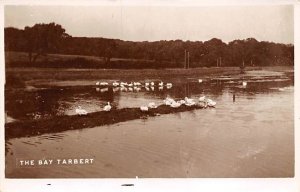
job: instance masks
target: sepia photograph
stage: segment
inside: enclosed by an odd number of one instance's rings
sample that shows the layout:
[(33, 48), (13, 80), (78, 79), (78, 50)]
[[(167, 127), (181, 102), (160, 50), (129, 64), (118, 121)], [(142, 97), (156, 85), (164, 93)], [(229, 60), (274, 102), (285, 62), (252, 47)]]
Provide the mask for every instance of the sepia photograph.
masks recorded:
[(5, 178), (13, 179), (28, 178), (216, 178), (293, 178), (295, 174), (294, 105), (294, 6), (290, 4), (262, 5), (175, 6), (85, 5), (4, 5), (4, 42), (5, 76), (4, 98), (5, 126)]

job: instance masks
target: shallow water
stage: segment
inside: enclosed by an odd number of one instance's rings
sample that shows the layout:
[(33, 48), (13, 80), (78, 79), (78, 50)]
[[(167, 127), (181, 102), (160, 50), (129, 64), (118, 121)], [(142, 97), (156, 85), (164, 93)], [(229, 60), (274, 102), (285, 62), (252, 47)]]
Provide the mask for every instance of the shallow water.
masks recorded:
[[(172, 88), (160, 90), (156, 87), (149, 91), (144, 88), (140, 90), (126, 91), (109, 89), (101, 92), (101, 88), (94, 86), (83, 86), (47, 87), (36, 90), (6, 90), (6, 113), (8, 118), (18, 122), (27, 119), (47, 118), (60, 115), (74, 115), (75, 108), (80, 105), (89, 112), (101, 111), (103, 107), (109, 100), (115, 108), (136, 107), (153, 101), (160, 104), (164, 98), (168, 96), (178, 99), (188, 96), (194, 98), (205, 95), (217, 102), (217, 107), (213, 108), (158, 116), (145, 119), (139, 119), (106, 126), (65, 131), (58, 133), (11, 139), (6, 139), (6, 177), (28, 177), (32, 178), (41, 177), (75, 177), (114, 178), (153, 177), (275, 177), (292, 177), (294, 173), (294, 135), (293, 104), (294, 95), (293, 80), (281, 74), (274, 76), (263, 77), (250, 73), (247, 87), (243, 87), (241, 83), (245, 77), (221, 77), (200, 83), (193, 79), (174, 84)], [(21, 159), (56, 159), (58, 158), (94, 158), (94, 163), (90, 165), (64, 165), (46, 166), (31, 168), (23, 168), (16, 166), (16, 160)]]

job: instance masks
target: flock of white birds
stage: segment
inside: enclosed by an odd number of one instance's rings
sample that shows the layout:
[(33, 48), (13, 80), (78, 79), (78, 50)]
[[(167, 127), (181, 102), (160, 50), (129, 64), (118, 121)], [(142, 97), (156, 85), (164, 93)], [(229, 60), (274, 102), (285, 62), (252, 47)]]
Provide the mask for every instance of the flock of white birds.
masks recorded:
[[(170, 88), (172, 87), (172, 83), (165, 83), (162, 81), (158, 82), (154, 82), (154, 81), (142, 83), (140, 82), (119, 82), (115, 81), (111, 84), (114, 87), (145, 87), (157, 86), (161, 87), (165, 86)], [(107, 82), (96, 82), (96, 85), (99, 86), (110, 86), (110, 84)]]
[[(199, 98), (198, 101), (194, 99), (186, 97), (184, 99), (176, 101), (173, 99), (169, 97), (163, 100), (164, 105), (169, 106), (173, 108), (178, 108), (183, 105), (188, 106), (193, 106), (197, 105), (202, 107), (204, 108), (211, 107), (215, 107), (216, 103), (216, 102), (208, 98), (205, 97), (207, 96), (203, 96)], [(144, 112), (149, 111), (149, 109), (154, 109), (158, 107), (155, 103), (156, 102), (151, 102), (147, 104), (149, 105), (144, 105), (140, 106), (140, 110)], [(88, 113), (86, 110), (81, 108), (81, 106), (80, 106), (76, 109), (75, 113), (81, 116), (82, 115), (87, 115)], [(111, 111), (112, 108), (109, 101), (103, 108), (103, 111)]]
[[(164, 105), (170, 106), (170, 107), (174, 108), (178, 108), (183, 105), (188, 106), (192, 106), (197, 105), (204, 108), (211, 107), (215, 107), (216, 103), (216, 102), (211, 99), (210, 99), (205, 96), (201, 96), (201, 97), (197, 99), (199, 100), (186, 97), (183, 99), (175, 101), (175, 100), (169, 97), (163, 100)], [(122, 89), (138, 90), (142, 87), (144, 87), (147, 89), (153, 88), (154, 90), (154, 86), (171, 88), (172, 87), (172, 83), (165, 83), (161, 81), (159, 82), (147, 82), (143, 83), (137, 82), (116, 82), (116, 81), (111, 84), (113, 87), (117, 87)], [(149, 105), (144, 105), (140, 106), (140, 110), (144, 112), (149, 111), (149, 109), (154, 109), (158, 107), (154, 102), (151, 102), (147, 104)], [(79, 105), (75, 112), (79, 115), (87, 115), (88, 113), (86, 110), (81, 108)], [(107, 91), (110, 84), (106, 82), (96, 82), (96, 85), (105, 87), (104, 89)], [(103, 108), (103, 111), (111, 111), (112, 108), (109, 101)], [(247, 86), (247, 82), (243, 81), (241, 86), (246, 87)], [(199, 79), (198, 82), (201, 83), (203, 82), (202, 79)]]
[(155, 86), (160, 91), (164, 89), (164, 88), (171, 89), (173, 85), (172, 83), (164, 83), (163, 81), (157, 82), (147, 82), (143, 83), (139, 82), (120, 82), (114, 81), (113, 83), (103, 82), (96, 82), (96, 86), (100, 86), (98, 87), (96, 87), (96, 91), (99, 92), (106, 92), (109, 90), (108, 87), (111, 86), (113, 87), (113, 92), (119, 92), (117, 91), (128, 92), (134, 92), (132, 91), (138, 92), (142, 90), (143, 87), (146, 91), (153, 91), (155, 90)]
[[(164, 105), (169, 106), (173, 108), (178, 108), (183, 105), (188, 106), (193, 106), (197, 105), (202, 107), (204, 108), (211, 107), (215, 107), (216, 103), (216, 102), (208, 98), (205, 97), (207, 96), (203, 96), (198, 99), (198, 100), (186, 97), (183, 99), (175, 101), (175, 100), (169, 97), (163, 100)], [(157, 106), (154, 102), (150, 102), (148, 105), (144, 105), (140, 107), (140, 110), (143, 111), (149, 111), (149, 109), (157, 108)]]

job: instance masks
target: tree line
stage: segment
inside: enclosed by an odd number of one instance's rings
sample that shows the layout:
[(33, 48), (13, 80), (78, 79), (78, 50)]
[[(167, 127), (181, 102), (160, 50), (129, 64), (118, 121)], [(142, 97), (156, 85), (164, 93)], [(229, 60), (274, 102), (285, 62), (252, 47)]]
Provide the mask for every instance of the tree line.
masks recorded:
[[(75, 63), (82, 67), (93, 67), (99, 68), (103, 67), (108, 68), (161, 68), (172, 67), (179, 68), (184, 67), (185, 56), (185, 52), (189, 52), (189, 67), (209, 67), (216, 66), (220, 67), (231, 66), (262, 66), (285, 65), (294, 65), (294, 45), (290, 44), (285, 44), (263, 41), (258, 41), (254, 38), (249, 38), (241, 40), (234, 40), (228, 43), (223, 42), (221, 39), (214, 38), (207, 41), (199, 41), (165, 40), (150, 42), (146, 41), (140, 42), (127, 41), (116, 39), (101, 38), (73, 37), (65, 32), (65, 30), (61, 25), (54, 23), (45, 24), (43, 23), (21, 29), (10, 27), (5, 28), (5, 51), (27, 52), (28, 56), (28, 60), (23, 62), (39, 66), (36, 61), (38, 57), (50, 54), (82, 55), (99, 57), (100, 61), (89, 61), (85, 59), (79, 58), (67, 61), (61, 62), (60, 65), (64, 67), (70, 66)], [(114, 60), (111, 58), (121, 58), (126, 60)]]

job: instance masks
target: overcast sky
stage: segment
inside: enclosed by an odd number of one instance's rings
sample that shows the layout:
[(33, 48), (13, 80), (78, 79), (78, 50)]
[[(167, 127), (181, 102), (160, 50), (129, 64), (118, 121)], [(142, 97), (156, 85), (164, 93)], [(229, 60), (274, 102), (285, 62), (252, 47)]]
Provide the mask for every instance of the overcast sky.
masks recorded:
[(201, 7), (159, 6), (55, 6), (5, 6), (5, 27), (12, 27), (23, 28), (26, 26), (32, 26), (36, 23), (45, 23), (54, 22), (60, 24), (65, 28), (67, 33), (73, 36), (101, 37), (135, 41), (173, 40), (178, 39), (196, 41), (205, 41), (215, 37), (227, 42), (237, 39), (243, 39), (253, 37), (260, 41), (271, 41), (279, 43), (294, 43), (293, 7), (289, 5), (260, 6), (213, 6)]

